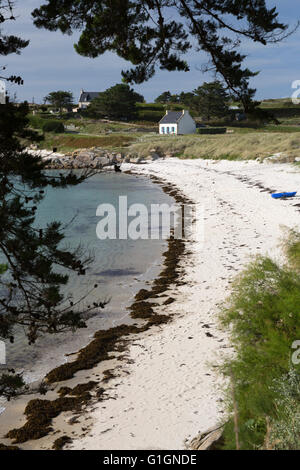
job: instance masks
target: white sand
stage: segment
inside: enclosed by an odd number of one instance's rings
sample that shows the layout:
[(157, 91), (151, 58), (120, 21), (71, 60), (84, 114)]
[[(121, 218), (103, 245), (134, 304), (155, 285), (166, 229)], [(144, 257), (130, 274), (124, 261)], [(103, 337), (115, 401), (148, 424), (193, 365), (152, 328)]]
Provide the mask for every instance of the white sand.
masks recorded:
[[(174, 184), (179, 188), (200, 207), (205, 206), (205, 236), (204, 245), (199, 239), (199, 234), (195, 234), (195, 239), (186, 244), (192, 254), (182, 262), (186, 271), (184, 279), (187, 283), (170, 292), (177, 302), (158, 310), (177, 314), (174, 321), (167, 325), (155, 328), (136, 339), (129, 349), (129, 363), (123, 362), (121, 375), (109, 383), (111, 399), (95, 404), (86, 416), (93, 421), (87, 435), (74, 441), (70, 448), (81, 449), (183, 449), (185, 440), (194, 437), (222, 419), (221, 390), (222, 378), (218, 376), (213, 366), (226, 353), (230, 352), (227, 334), (218, 330), (217, 321), (219, 306), (230, 293), (231, 280), (255, 255), (268, 253), (277, 259), (281, 259), (279, 243), (283, 235), (282, 226), (299, 227), (299, 207), (294, 207), (300, 199), (273, 200), (268, 192), (261, 192), (261, 188), (248, 186), (256, 183), (280, 191), (300, 191), (300, 172), (294, 167), (283, 164), (260, 164), (256, 162), (221, 162), (171, 159), (137, 166), (126, 165), (126, 169), (131, 169), (140, 173), (156, 175)], [(250, 182), (239, 181), (238, 176), (245, 176)], [(214, 336), (208, 337), (207, 332)]]

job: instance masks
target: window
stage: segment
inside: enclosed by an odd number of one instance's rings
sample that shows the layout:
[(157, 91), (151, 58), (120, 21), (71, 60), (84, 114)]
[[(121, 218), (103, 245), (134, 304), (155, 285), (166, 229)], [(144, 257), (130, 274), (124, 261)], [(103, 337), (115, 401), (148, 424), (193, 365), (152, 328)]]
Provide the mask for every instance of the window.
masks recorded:
[(164, 134), (165, 132), (165, 128), (163, 127), (161, 127), (161, 133)]
[(175, 131), (175, 127), (172, 127), (171, 130), (171, 131), (174, 135)]
[(167, 134), (171, 133), (170, 132), (170, 128), (169, 127), (165, 128), (167, 129)]

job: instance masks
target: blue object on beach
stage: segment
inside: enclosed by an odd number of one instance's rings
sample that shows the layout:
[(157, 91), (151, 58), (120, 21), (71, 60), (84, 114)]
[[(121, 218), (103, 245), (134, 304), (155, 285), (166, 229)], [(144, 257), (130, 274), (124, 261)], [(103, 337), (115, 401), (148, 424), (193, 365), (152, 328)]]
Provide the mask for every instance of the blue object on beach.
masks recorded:
[(296, 196), (297, 192), (286, 192), (282, 193), (277, 193), (270, 195), (273, 197), (271, 198), (280, 199), (278, 198), (292, 197)]

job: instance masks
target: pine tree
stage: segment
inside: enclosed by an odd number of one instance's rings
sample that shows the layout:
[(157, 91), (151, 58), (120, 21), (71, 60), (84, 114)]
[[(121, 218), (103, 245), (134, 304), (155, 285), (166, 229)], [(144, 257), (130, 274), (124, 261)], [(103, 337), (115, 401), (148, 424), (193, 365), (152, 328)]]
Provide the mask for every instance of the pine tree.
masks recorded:
[(118, 84), (103, 92), (95, 99), (92, 102), (88, 109), (87, 114), (94, 117), (107, 117), (111, 119), (132, 119), (136, 117), (137, 111), (136, 103), (140, 102), (144, 102), (144, 98), (133, 90), (126, 84)]
[(69, 2), (58, 0), (50, 0), (32, 12), (35, 24), (38, 28), (45, 28), (51, 31), (59, 30), (67, 35), (76, 30), (81, 30), (81, 36), (74, 49), (81, 55), (94, 58), (108, 51), (114, 51), (122, 58), (132, 63), (134, 67), (122, 73), (124, 80), (129, 83), (141, 83), (153, 77), (157, 68), (169, 71), (189, 71), (190, 69), (184, 55), (191, 49), (205, 52), (209, 59), (205, 70), (216, 73), (236, 99), (242, 103), (246, 112), (252, 112), (254, 108), (252, 102), (256, 90), (249, 88), (249, 79), (257, 73), (243, 67), (245, 56), (239, 50), (241, 40), (245, 39), (264, 45), (278, 42), (292, 33), (285, 24), (279, 21), (276, 7), (268, 8), (266, 0), (99, 0)]
[[(30, 155), (25, 149), (23, 143), (39, 139), (38, 135), (29, 128), (28, 114), (29, 110), (26, 103), (17, 106), (11, 103), (0, 105), (0, 255), (1, 265), (0, 288), (0, 338), (14, 340), (15, 326), (22, 326), (30, 343), (34, 343), (40, 333), (56, 333), (69, 329), (84, 327), (78, 301), (69, 302), (68, 295), (63, 295), (62, 290), (68, 283), (68, 273), (74, 272), (81, 276), (85, 275), (86, 268), (91, 259), (80, 250), (69, 250), (61, 248), (61, 243), (64, 237), (62, 224), (58, 222), (53, 222), (44, 227), (37, 226), (35, 219), (38, 205), (44, 197), (45, 187), (65, 188), (80, 183), (93, 174), (89, 169), (76, 176), (71, 172), (64, 174), (50, 174), (45, 171), (45, 165), (40, 157)], [(0, 56), (21, 51), (29, 43), (19, 38), (5, 35), (0, 29)], [(9, 20), (14, 20), (11, 2), (4, 0), (0, 0), (0, 21), (2, 25)], [(103, 304), (96, 304), (92, 308), (103, 308)]]

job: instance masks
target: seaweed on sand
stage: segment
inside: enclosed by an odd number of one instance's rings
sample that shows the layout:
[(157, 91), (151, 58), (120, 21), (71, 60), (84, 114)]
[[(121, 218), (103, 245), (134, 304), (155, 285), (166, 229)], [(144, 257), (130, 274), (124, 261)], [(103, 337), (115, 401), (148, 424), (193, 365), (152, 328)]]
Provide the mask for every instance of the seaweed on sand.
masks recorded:
[[(153, 326), (165, 324), (171, 320), (172, 316), (155, 313), (153, 309), (157, 304), (150, 302), (146, 302), (147, 299), (156, 298), (167, 291), (170, 286), (175, 284), (180, 285), (178, 268), (180, 260), (185, 252), (185, 242), (172, 236), (168, 241), (168, 249), (164, 254), (164, 268), (150, 290), (141, 289), (135, 297), (135, 301), (130, 308), (132, 318), (147, 319), (147, 323), (140, 326), (134, 325), (122, 325), (106, 330), (101, 330), (95, 333), (91, 343), (79, 351), (74, 361), (61, 365), (49, 372), (45, 378), (46, 382), (51, 383), (60, 382), (73, 378), (78, 371), (91, 369), (101, 362), (115, 357), (112, 353), (125, 351), (128, 341), (128, 336), (146, 331)], [(37, 399), (30, 401), (24, 411), (28, 421), (20, 428), (9, 431), (6, 437), (14, 439), (14, 443), (20, 443), (46, 436), (52, 431), (51, 425), (53, 419), (63, 412), (68, 411), (80, 411), (85, 404), (89, 402), (91, 396), (90, 391), (96, 387), (97, 383), (91, 381), (86, 384), (79, 384), (75, 388), (63, 387), (58, 391), (59, 397), (53, 401)], [(191, 202), (183, 196), (170, 184), (165, 184), (164, 191), (172, 195), (178, 203), (184, 204)], [(112, 370), (107, 370), (104, 375), (103, 384), (115, 376)], [(96, 396), (100, 400), (104, 399), (105, 389), (99, 388), (96, 392)], [(58, 447), (66, 442), (67, 436), (63, 436), (53, 444)], [(175, 300), (170, 298), (163, 305), (167, 305)], [(160, 178), (151, 177), (156, 182), (161, 183)]]
[(65, 435), (59, 438), (54, 441), (52, 449), (57, 451), (59, 450), (63, 450), (63, 447), (67, 444), (72, 442), (72, 439), (69, 437)]

